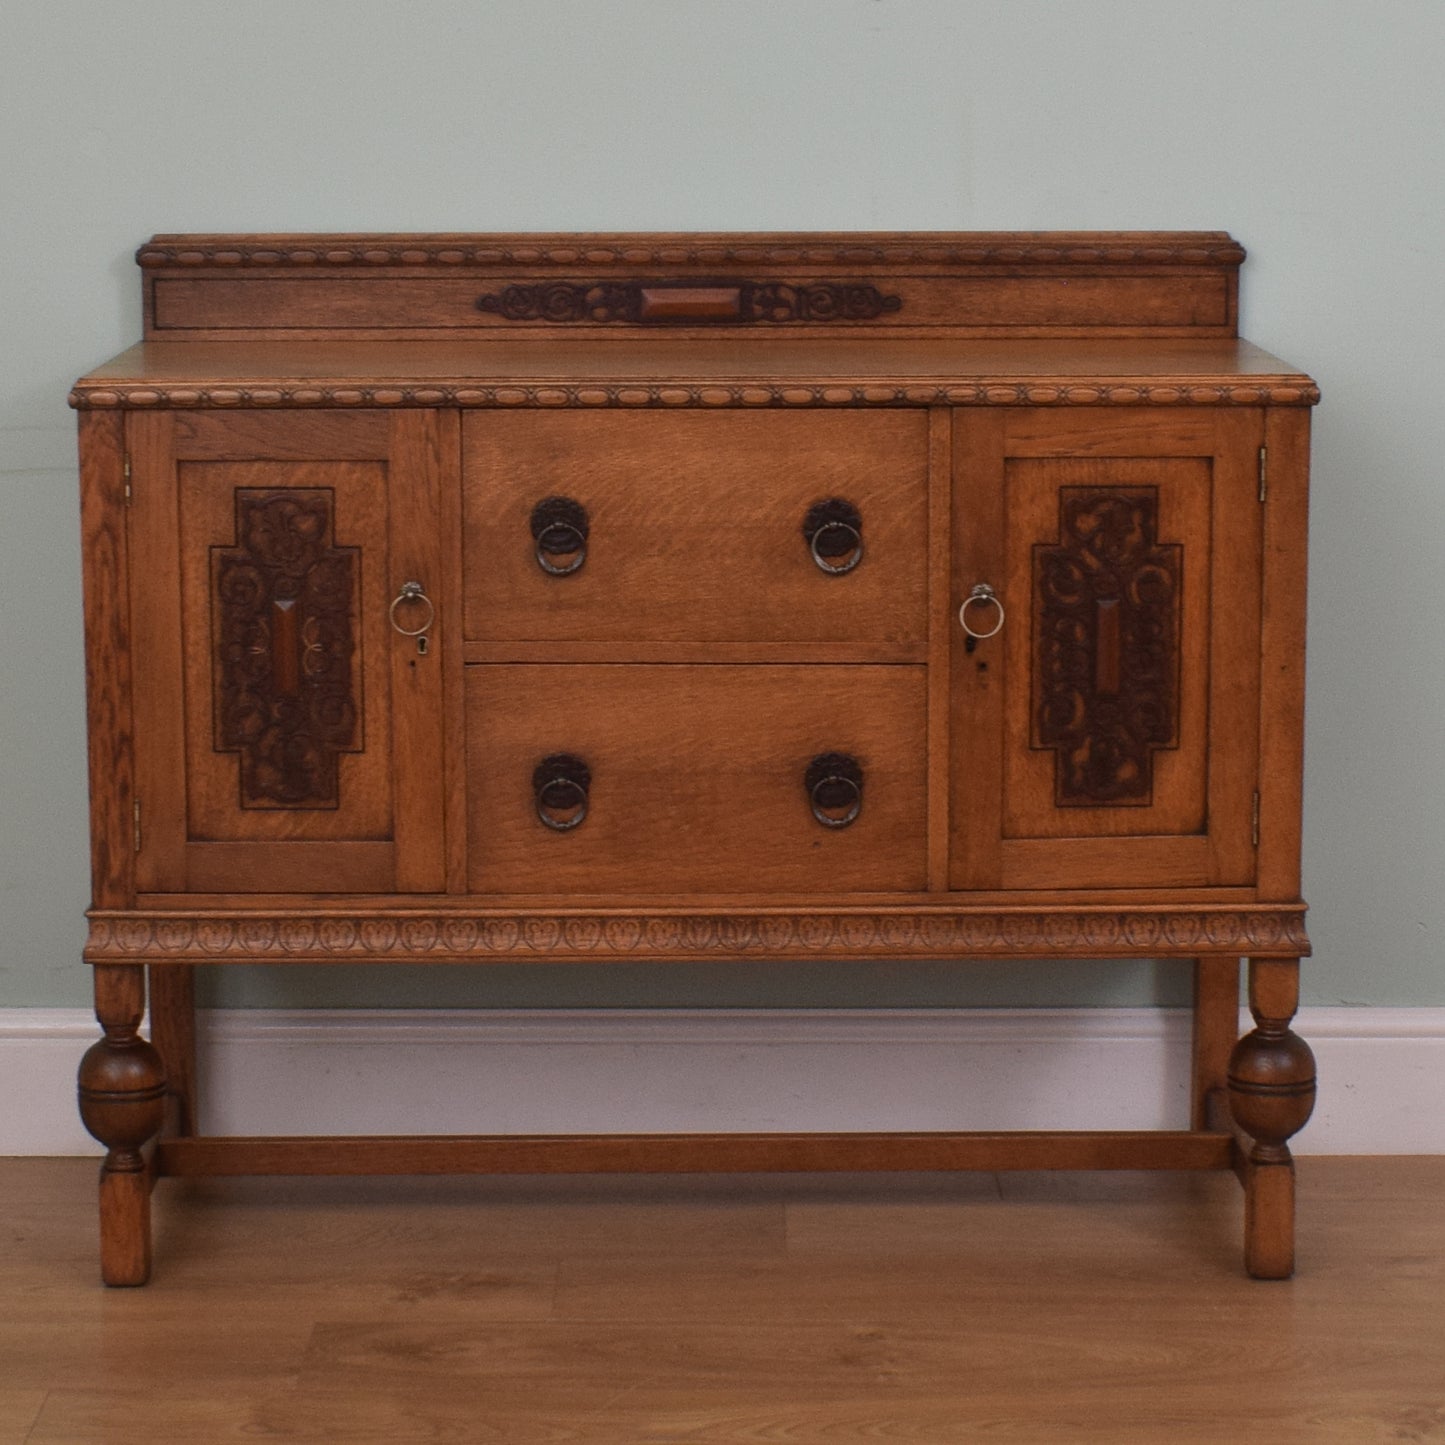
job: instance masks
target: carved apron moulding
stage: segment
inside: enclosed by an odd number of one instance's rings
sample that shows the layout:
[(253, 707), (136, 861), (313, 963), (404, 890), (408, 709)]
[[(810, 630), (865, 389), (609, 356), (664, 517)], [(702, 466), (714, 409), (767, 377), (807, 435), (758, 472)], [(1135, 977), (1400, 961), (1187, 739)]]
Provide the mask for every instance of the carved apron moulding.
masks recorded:
[(408, 919), (401, 923), (399, 932), (401, 945), (406, 952), (425, 954), (435, 950), (439, 944), (440, 934), (436, 922), (428, 919)]
[(87, 953), (99, 959), (232, 958), (319, 958), (394, 959), (485, 955), (741, 955), (755, 952), (855, 956), (894, 950), (918, 957), (946, 957), (958, 954), (1032, 956), (1073, 949), (1085, 954), (1155, 956), (1193, 951), (1303, 953), (1309, 946), (1299, 911), (1235, 911), (908, 914), (726, 915), (656, 915), (642, 919), (587, 915), (407, 918), (187, 917), (92, 918)]

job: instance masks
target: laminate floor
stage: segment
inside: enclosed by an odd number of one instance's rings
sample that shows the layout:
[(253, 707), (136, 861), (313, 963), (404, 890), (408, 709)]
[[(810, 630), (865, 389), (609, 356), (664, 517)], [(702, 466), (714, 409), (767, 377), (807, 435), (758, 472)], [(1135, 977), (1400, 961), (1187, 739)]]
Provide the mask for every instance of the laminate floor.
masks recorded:
[(950, 1445), (954, 1443), (1340, 1445), (1445, 1440), (1445, 1158), (1301, 1160), (1299, 1272), (1292, 1282), (1250, 1282), (1240, 1268), (1241, 1198), (1232, 1176), (1125, 1174), (222, 1180), (162, 1183), (156, 1194), (156, 1270), (148, 1289), (108, 1292), (97, 1283), (91, 1161), (0, 1159), (0, 1445), (220, 1445), (255, 1441), (473, 1445)]

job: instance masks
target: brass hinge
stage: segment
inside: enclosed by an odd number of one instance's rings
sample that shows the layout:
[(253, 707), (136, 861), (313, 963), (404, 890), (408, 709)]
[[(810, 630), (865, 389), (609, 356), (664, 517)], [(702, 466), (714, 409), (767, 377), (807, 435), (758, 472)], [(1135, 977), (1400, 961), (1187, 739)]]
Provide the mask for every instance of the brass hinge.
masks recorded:
[(1260, 795), (1257, 790), (1253, 793), (1252, 814), (1252, 845), (1257, 849), (1260, 842)]
[(1261, 503), (1265, 502), (1267, 494), (1267, 446), (1260, 446), (1258, 456), (1258, 462), (1259, 484), (1258, 499)]
[(137, 854), (142, 850), (141, 801), (136, 798), (133, 802), (133, 850)]
[(131, 479), (132, 473), (131, 460), (128, 454), (123, 459), (123, 494), (126, 505), (130, 505), (132, 500), (132, 490)]

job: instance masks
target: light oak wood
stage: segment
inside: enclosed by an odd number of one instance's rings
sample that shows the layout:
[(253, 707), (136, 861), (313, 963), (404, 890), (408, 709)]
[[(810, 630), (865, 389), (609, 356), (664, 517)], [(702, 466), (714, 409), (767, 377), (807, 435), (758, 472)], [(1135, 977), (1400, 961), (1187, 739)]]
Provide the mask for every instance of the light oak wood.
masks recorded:
[(0, 1440), (23, 1444), (34, 1425), (47, 1398), (45, 1390), (17, 1390), (0, 1387)]
[(797, 642), (640, 641), (631, 638), (614, 641), (559, 641), (545, 640), (469, 641), (459, 649), (465, 664), (510, 663), (642, 663), (680, 664), (732, 663), (797, 664), (826, 663), (893, 664), (929, 662), (931, 644), (863, 641)]
[(387, 456), (393, 423), (385, 412), (342, 412), (310, 411), (303, 417), (278, 423), (270, 412), (226, 411), (184, 411), (171, 418), (171, 453), (177, 461), (252, 462), (256, 460), (314, 462), (318, 460), (372, 462)]
[[(133, 576), (139, 730), (148, 743), (136, 752), (142, 814), (138, 868), (148, 886), (208, 888), (243, 878), (256, 892), (292, 892), (329, 884), (367, 891), (438, 891), (444, 884), (441, 779), (436, 763), (443, 753), (440, 645), (423, 657), (390, 626), (388, 609), (402, 581), (414, 577), (441, 584), (438, 423), (426, 413), (334, 416), (321, 412), (262, 416), (146, 415), (131, 424), (133, 515), (138, 551)], [(312, 808), (236, 806), (241, 787), (239, 754), (217, 743), (213, 577), (216, 557), (243, 545), (237, 500), (292, 492), (327, 498), (335, 516), (333, 547), (365, 558), (351, 620), (359, 713), (354, 743), (339, 757), (336, 805)], [(389, 659), (389, 670), (369, 663), (369, 658)], [(167, 578), (180, 581), (168, 597)]]
[(80, 1064), (78, 1083), (80, 1111), (85, 1126), (107, 1149), (99, 1180), (100, 1257), (102, 1280), (110, 1286), (137, 1286), (148, 1282), (151, 1266), (150, 1197), (153, 1177), (142, 1150), (162, 1125), (166, 1087), (163, 1062), (154, 1047), (137, 1033), (145, 1011), (145, 970), (137, 965), (104, 965), (94, 972), (95, 1012), (104, 1036), (88, 1050)]
[(686, 338), (647, 332), (618, 345), (618, 337), (408, 342), (403, 359), (388, 342), (347, 340), (270, 342), (247, 337), (243, 354), (226, 342), (143, 342), (79, 379), (70, 398), (79, 409), (240, 407), (511, 408), (530, 406), (670, 408), (897, 406), (1177, 408), (1180, 404), (1308, 407), (1319, 400), (1310, 378), (1246, 341), (1235, 339), (1175, 341), (1017, 340), (858, 339), (843, 333), (806, 341), (787, 335)]
[(0, 1160), (0, 1197), (15, 1247), (0, 1254), (0, 1293), (10, 1304), (0, 1327), (0, 1438), (35, 1445), (188, 1445), (273, 1437), (319, 1442), (473, 1440), (484, 1427), (519, 1445), (691, 1439), (721, 1445), (771, 1436), (804, 1445), (908, 1439), (952, 1445), (984, 1439), (1191, 1445), (1378, 1445), (1437, 1434), (1445, 1349), (1437, 1323), (1445, 1270), (1445, 1159), (1307, 1158), (1298, 1163), (1304, 1269), (1296, 1282), (1259, 1288), (1227, 1267), (1234, 1252), (1232, 1181), (1211, 1175), (810, 1176), (212, 1181), (165, 1185), (156, 1198), (163, 1249), (150, 1292), (100, 1296), (90, 1281), (87, 1160)]
[(1250, 959), (1248, 971), (1248, 997), (1255, 1028), (1236, 1043), (1229, 1060), (1227, 1087), (1230, 1112), (1241, 1133), (1252, 1136), (1242, 1176), (1246, 1196), (1245, 1241), (1246, 1268), (1256, 1278), (1283, 1279), (1294, 1273), (1295, 1168), (1287, 1141), (1306, 1123), (1313, 1108), (1316, 1091), (1314, 1058), (1309, 1048), (1289, 1027), (1300, 997), (1298, 960)]
[(458, 644), (459, 620), (464, 616), (464, 512), (461, 470), (462, 452), (461, 415), (454, 410), (437, 413), (439, 460), (441, 551), (441, 573), (438, 590), (441, 614), (437, 622), (446, 641), (440, 649), (444, 719), (444, 748), (442, 770), (445, 846), (445, 890), (450, 895), (465, 894), (467, 886), (467, 781), (465, 664), (476, 660), (468, 654), (466, 643)]
[[(922, 668), (835, 666), (599, 666), (575, 665), (469, 668), (468, 687), (469, 757), (486, 762), (469, 770), (471, 888), (476, 894), (547, 888), (566, 894), (727, 890), (761, 883), (778, 895), (834, 888), (921, 890), (926, 882), (926, 680)], [(585, 821), (569, 833), (554, 832), (540, 822), (532, 778), (540, 762), (553, 755), (576, 755), (593, 774)], [(862, 767), (861, 811), (849, 826), (830, 829), (814, 818), (805, 777), (812, 759), (825, 754), (853, 755)]]
[(1197, 959), (1194, 964), (1191, 1054), (1191, 1124), (1195, 1129), (1215, 1127), (1210, 1114), (1210, 1097), (1223, 1094), (1226, 1085), (1229, 1056), (1238, 1035), (1240, 970), (1237, 958)]
[(176, 764), (186, 756), (181, 570), (178, 552), (180, 496), (175, 483), (174, 432), (164, 415), (145, 414), (126, 417), (126, 444), (133, 490), (125, 511), (131, 538), (131, 568), (125, 579), (135, 670), (130, 698), (137, 742), (133, 752), (138, 812), (134, 820), (135, 883), (138, 890), (183, 889), (188, 886), (185, 850), (187, 823), (183, 770)]
[(1263, 542), (1264, 566), (1261, 653), (1261, 751), (1270, 764), (1260, 775), (1260, 846), (1258, 886), (1262, 898), (1298, 896), (1300, 883), (1300, 839), (1303, 799), (1303, 740), (1307, 547), (1300, 544), (1307, 531), (1310, 413), (1287, 417), (1273, 409), (1266, 421), (1266, 513)]
[[(412, 337), (459, 332), (562, 336), (578, 325), (607, 327), (662, 318), (672, 333), (697, 334), (687, 323), (711, 317), (711, 333), (782, 327), (809, 335), (825, 335), (846, 318), (849, 329), (867, 335), (944, 333), (958, 335), (1230, 335), (1235, 327), (1241, 247), (1224, 233), (941, 233), (731, 234), (412, 236), (157, 236), (137, 254), (145, 276), (147, 334), (245, 337), (340, 334)], [(636, 290), (630, 305), (618, 292)]]
[(127, 702), (131, 695), (130, 654), (126, 583), (130, 568), (126, 517), (125, 437), (122, 416), (89, 414), (79, 417), (82, 545), (86, 560), (84, 585), (87, 721), (90, 803), (92, 902), (99, 907), (124, 906), (135, 887), (133, 732)]
[[(394, 801), (390, 784), (393, 718), (388, 677), (367, 660), (390, 654), (387, 577), (380, 567), (366, 569), (348, 620), (356, 640), (354, 657), (368, 678), (355, 738), (338, 759), (337, 799), (331, 806), (312, 808), (268, 806), (245, 799), (238, 749), (222, 747), (217, 741), (215, 662), (217, 623), (213, 620), (216, 554), (229, 555), (248, 541), (237, 501), (293, 492), (328, 497), (334, 518), (334, 548), (346, 554), (385, 555), (389, 522), (388, 469), (380, 458), (361, 462), (251, 460), (183, 464), (177, 480), (182, 511), (178, 551), (182, 575), (183, 696), (185, 701), (185, 775), (175, 780), (186, 796), (186, 843), (233, 844), (226, 866), (243, 872), (245, 852), (264, 857), (270, 843), (338, 843), (330, 867), (345, 868), (346, 840), (389, 842), (394, 835)], [(306, 417), (288, 416), (276, 419), (289, 431)], [(147, 478), (146, 493), (165, 488), (166, 480)], [(298, 869), (294, 886), (304, 888), (312, 881)], [(160, 648), (162, 639), (147, 637), (146, 648)]]
[(999, 633), (970, 645), (961, 633), (960, 608), (976, 586), (999, 586), (1005, 498), (998, 481), (1003, 475), (1006, 415), (1001, 409), (976, 413), (953, 413), (952, 455), (954, 468), (951, 543), (952, 569), (948, 624), (952, 641), (949, 694), (951, 747), (948, 773), (950, 840), (950, 889), (998, 889), (1003, 883), (1000, 841), (1003, 835), (1004, 779), (1004, 643)]
[[(491, 280), (397, 277), (389, 287), (378, 288), (371, 279), (307, 276), (299, 282), (289, 276), (281, 286), (262, 277), (156, 277), (152, 288), (154, 325), (150, 333), (161, 338), (188, 333), (211, 337), (261, 332), (267, 335), (349, 333), (411, 337), (470, 330), (483, 334), (555, 333), (563, 328), (542, 323), (522, 327), (477, 309), (480, 295), (495, 294), (500, 284)], [(900, 301), (895, 330), (916, 336), (938, 331), (986, 336), (1011, 333), (1067, 335), (1109, 331), (1115, 334), (1222, 335), (1230, 326), (1231, 288), (1222, 276), (1124, 277), (1018, 277), (1005, 294), (987, 278), (956, 280), (935, 275), (890, 278), (888, 293)], [(502, 284), (530, 286), (557, 284), (553, 278), (519, 267)], [(766, 275), (802, 285), (817, 284), (818, 272), (773, 268)], [(593, 282), (595, 273), (584, 262), (571, 271), (581, 287)], [(883, 324), (868, 329), (886, 335)]]
[(119, 1173), (103, 1168), (99, 1178), (100, 1259), (102, 1280), (107, 1286), (122, 1287), (143, 1285), (149, 1280), (152, 1265), (150, 1195), (152, 1182), (144, 1172)]
[[(590, 414), (571, 411), (470, 414), (463, 421), (465, 524), (466, 633), (468, 640), (687, 644), (796, 642), (870, 645), (878, 649), (922, 646), (927, 632), (927, 413), (853, 411), (836, 413)], [(549, 576), (538, 564), (529, 520), (536, 504), (558, 494), (580, 502), (591, 519), (584, 564), (568, 577)], [(845, 575), (826, 575), (815, 563), (802, 527), (811, 507), (833, 497), (849, 502), (861, 516), (862, 561)]]
[(1219, 1131), (1159, 1131), (876, 1134), (787, 1134), (362, 1137), (213, 1137), (162, 1141), (158, 1148), (162, 1172), (180, 1177), (237, 1174), (505, 1173), (636, 1172), (795, 1172), (880, 1170), (1219, 1169), (1230, 1163), (1230, 1136)]
[[(1211, 481), (1208, 463), (1201, 458), (1068, 458), (1011, 458), (1006, 465), (1004, 553), (999, 591), (1017, 625), (1003, 631), (1007, 678), (1004, 731), (1012, 744), (1005, 752), (1003, 832), (1007, 839), (1049, 840), (1055, 847), (1028, 851), (1050, 856), (1065, 838), (1089, 840), (1071, 851), (1089, 851), (1094, 839), (1142, 836), (1150, 841), (1137, 852), (1152, 851), (1158, 838), (1204, 834), (1207, 813), (1209, 686), (1213, 672), (1208, 651), (1213, 613), (1207, 602), (1216, 561), (1208, 544)], [(1033, 595), (1040, 551), (1053, 550), (1060, 542), (1060, 507), (1066, 492), (1116, 489), (1157, 499), (1159, 544), (1176, 552), (1181, 573), (1178, 719), (1175, 745), (1155, 750), (1148, 764), (1153, 783), (1145, 797), (1129, 805), (1059, 807), (1056, 795), (1057, 750), (1035, 741), (1029, 749), (1019, 748), (1015, 740), (1031, 734), (1038, 687), (1031, 674), (1038, 627)], [(1241, 882), (1240, 878), (1147, 879), (1151, 882)], [(1076, 865), (1070, 860), (1051, 867), (1062, 874)], [(1032, 856), (1020, 865), (1025, 871), (1036, 861)], [(1148, 876), (1129, 870), (1130, 879)]]
[(814, 895), (797, 902), (775, 893), (751, 896), (642, 895), (622, 901), (610, 896), (471, 896), (445, 907), (388, 905), (383, 912), (372, 899), (321, 900), (300, 916), (287, 898), (275, 898), (267, 908), (239, 897), (218, 908), (192, 908), (190, 899), (171, 897), (137, 910), (92, 911), (85, 957), (93, 963), (474, 963), (520, 956), (532, 961), (680, 960), (886, 958), (1036, 958), (1066, 951), (1069, 958), (1196, 956), (1296, 957), (1307, 941), (1302, 924), (1303, 905), (1224, 904), (1208, 897), (1165, 906), (1143, 900), (1100, 904), (1094, 898), (1018, 903), (1016, 894), (989, 905), (964, 904), (930, 894)]
[[(456, 616), (437, 616), (433, 601), (430, 626), (421, 639), (400, 635), (392, 625), (383, 644), (390, 663), (391, 756), (396, 866), (394, 889), (398, 892), (431, 893), (446, 887), (444, 669)], [(396, 417), (388, 471), (390, 514), (389, 574), (382, 576), (382, 594), (391, 600), (408, 581), (419, 582), (441, 597), (447, 593), (440, 487), (444, 479), (456, 486), (456, 431), (433, 413), (414, 413)], [(395, 603), (388, 600), (385, 614), (378, 603), (378, 618), (391, 618)], [(423, 620), (405, 616), (401, 625), (415, 629)]]
[[(927, 722), (928, 778), (946, 778), (949, 772), (954, 688), (950, 660), (954, 644), (951, 601), (953, 475), (953, 429), (951, 413), (945, 408), (931, 408), (929, 414), (929, 489), (927, 599), (928, 632), (927, 645)], [(931, 788), (928, 797), (928, 887), (933, 892), (946, 891), (949, 885), (950, 801), (947, 789)]]
[[(148, 1189), (166, 1171), (584, 1168), (1233, 1168), (1245, 1188), (1248, 1268), (1276, 1278), (1293, 1263), (1293, 1137), (1314, 1101), (1313, 1059), (1290, 1027), (1306, 936), (1298, 876), (1309, 377), (1236, 337), (1239, 245), (1223, 233), (158, 237), (140, 251), (148, 341), (79, 380), (95, 894), (88, 943), (104, 1036), (81, 1065), (82, 1111), (108, 1151), (101, 1212), (105, 1277), (137, 1284), (149, 1269)], [(633, 1140), (237, 1140), (198, 1133), (193, 1021), (196, 965), (891, 959), (1043, 958), (1186, 958), (1196, 969), (1190, 1130), (1157, 1134)], [(860, 565), (828, 576), (808, 550), (815, 507), (860, 529)], [(570, 576), (538, 566), (540, 505), (580, 526)], [(1235, 992), (1240, 958), (1251, 959), (1253, 1029), (1238, 1039)], [(827, 754), (832, 817), (813, 817), (808, 769)], [(135, 989), (150, 975), (154, 1043), (139, 1038)], [(962, 609), (1004, 623), (993, 637), (966, 638)], [(551, 828), (559, 804), (588, 809), (577, 829)]]
[[(995, 587), (1008, 618), (999, 634), (957, 654), (955, 684), (958, 723), (953, 772), (954, 887), (1059, 887), (1083, 881), (1104, 887), (1126, 879), (1166, 886), (1252, 882), (1255, 863), (1252, 830), (1256, 755), (1259, 622), (1257, 459), (1261, 425), (1257, 414), (1160, 412), (1141, 427), (1136, 419), (1101, 413), (999, 412), (991, 427), (959, 414), (957, 488), (968, 510), (955, 528), (955, 603), (962, 602), (978, 582)], [(1152, 786), (1125, 806), (1058, 805), (1059, 754), (1035, 736), (1039, 688), (1032, 661), (1040, 644), (1037, 589), (1042, 554), (1058, 550), (1063, 500), (1084, 488), (1156, 499), (1158, 542), (1174, 552), (1179, 578), (1178, 722), (1172, 744), (1151, 752)], [(981, 630), (992, 624), (988, 606), (971, 614)]]
[(199, 1132), (199, 1108), (196, 1049), (196, 1028), (195, 967), (185, 965), (177, 967), (153, 967), (148, 970), (147, 988), (151, 1041), (163, 1059), (170, 1098), (175, 1109), (171, 1132), (184, 1136)]

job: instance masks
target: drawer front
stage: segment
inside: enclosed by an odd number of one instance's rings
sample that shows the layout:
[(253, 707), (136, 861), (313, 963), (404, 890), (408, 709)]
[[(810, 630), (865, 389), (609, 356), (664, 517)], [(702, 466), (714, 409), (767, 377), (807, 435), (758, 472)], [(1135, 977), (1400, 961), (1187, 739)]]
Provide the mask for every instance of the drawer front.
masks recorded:
[(474, 641), (845, 642), (921, 651), (926, 633), (927, 416), (924, 411), (854, 411), (806, 413), (746, 412), (486, 412), (464, 417), (464, 559), (466, 636)]
[(470, 888), (474, 891), (528, 894), (915, 891), (925, 887), (925, 671), (913, 666), (554, 665), (475, 665), (467, 669)]

